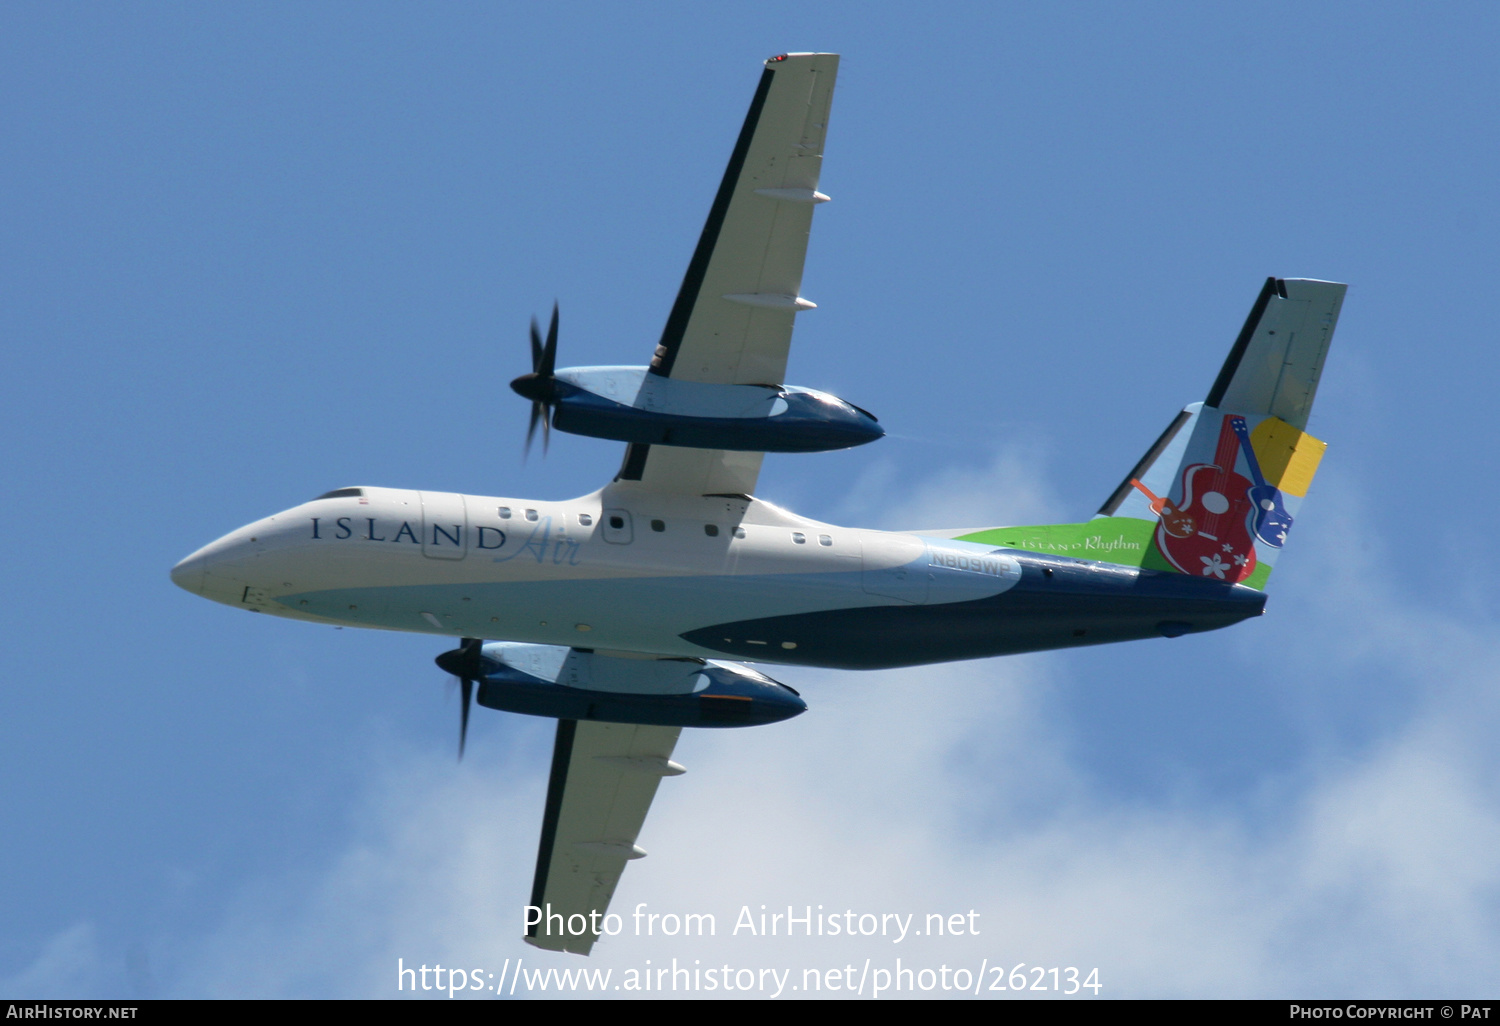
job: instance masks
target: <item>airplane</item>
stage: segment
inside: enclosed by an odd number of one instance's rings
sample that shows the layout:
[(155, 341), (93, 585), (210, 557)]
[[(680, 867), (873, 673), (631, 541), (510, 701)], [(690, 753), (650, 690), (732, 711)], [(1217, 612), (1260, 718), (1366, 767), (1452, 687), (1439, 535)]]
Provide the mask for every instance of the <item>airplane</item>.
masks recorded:
[(636, 843), (661, 779), (685, 771), (671, 758), (682, 727), (737, 728), (783, 721), (807, 709), (802, 696), (758, 668), (772, 664), (857, 670), (925, 664), (1218, 630), (1263, 613), (1266, 584), (1326, 447), (1304, 431), (1347, 286), (1319, 280), (1268, 278), (1206, 397), (1181, 409), (1090, 519), (1066, 524), (887, 532), (815, 522), (754, 495), (764, 453), (828, 451), (873, 442), (884, 432), (874, 416), (840, 397), (784, 383), (795, 317), (815, 306), (800, 294), (813, 209), (829, 198), (818, 189), (838, 54), (794, 53), (769, 58), (650, 365), (557, 368), (558, 310), (544, 337), (532, 321), (532, 368), (511, 386), (532, 404), (527, 440), (554, 429), (627, 443), (619, 473), (598, 491), (565, 502), (367, 486), (343, 487), (237, 529), (196, 551), (171, 569), (172, 580), (189, 592), (241, 609), (315, 623), (443, 635), (462, 640), (436, 662), (462, 682), (461, 758), (472, 704), (558, 720), (525, 939), (538, 947), (587, 955), (609, 923), (608, 907), (626, 863), (646, 854)]

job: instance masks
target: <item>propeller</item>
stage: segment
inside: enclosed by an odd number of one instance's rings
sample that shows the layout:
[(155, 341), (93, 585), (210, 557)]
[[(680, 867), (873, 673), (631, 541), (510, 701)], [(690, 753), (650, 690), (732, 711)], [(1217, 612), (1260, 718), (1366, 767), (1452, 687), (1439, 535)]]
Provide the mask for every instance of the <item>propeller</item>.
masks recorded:
[(483, 669), (481, 652), (483, 640), (475, 638), (463, 638), (459, 648), (442, 653), (434, 660), (440, 668), (460, 680), (462, 701), (459, 759), (463, 757), (475, 681), (483, 677)]
[(525, 450), (528, 454), (539, 420), (543, 428), (543, 446), (545, 455), (550, 441), (550, 413), (557, 396), (554, 376), (558, 326), (558, 307), (555, 302), (549, 329), (544, 345), (535, 318), (531, 322), (530, 341), (532, 361), (532, 372), (518, 377), (509, 384), (517, 394), (532, 401)]

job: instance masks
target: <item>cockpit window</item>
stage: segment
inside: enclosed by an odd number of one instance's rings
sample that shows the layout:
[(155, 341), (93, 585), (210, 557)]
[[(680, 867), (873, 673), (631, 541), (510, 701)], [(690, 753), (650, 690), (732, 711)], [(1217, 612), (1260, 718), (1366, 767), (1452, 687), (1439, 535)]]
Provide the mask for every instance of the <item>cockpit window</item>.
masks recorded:
[(351, 497), (363, 497), (363, 492), (362, 488), (353, 487), (332, 490), (316, 497), (315, 501), (323, 499)]

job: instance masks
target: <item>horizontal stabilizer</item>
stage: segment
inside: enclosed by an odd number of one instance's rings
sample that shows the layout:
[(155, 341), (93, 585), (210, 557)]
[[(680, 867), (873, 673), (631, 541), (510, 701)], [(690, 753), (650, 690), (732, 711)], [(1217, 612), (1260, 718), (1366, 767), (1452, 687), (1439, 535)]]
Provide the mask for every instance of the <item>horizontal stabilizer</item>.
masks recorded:
[(1299, 431), (1305, 429), (1347, 285), (1308, 279), (1279, 279), (1269, 277), (1206, 400), (1204, 406), (1242, 414), (1274, 416)]

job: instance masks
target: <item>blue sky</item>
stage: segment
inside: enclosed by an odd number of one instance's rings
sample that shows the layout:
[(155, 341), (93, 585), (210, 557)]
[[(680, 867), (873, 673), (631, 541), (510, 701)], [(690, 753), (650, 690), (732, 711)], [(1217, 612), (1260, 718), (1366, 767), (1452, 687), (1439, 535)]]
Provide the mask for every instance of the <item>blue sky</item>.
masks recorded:
[(804, 291), (820, 308), (800, 317), (789, 377), (875, 411), (889, 437), (849, 453), (768, 457), (759, 494), (812, 517), (867, 526), (941, 527), (1079, 519), (1094, 509), (1182, 403), (1202, 398), (1266, 274), (1351, 283), (1310, 430), (1331, 445), (1259, 621), (1207, 636), (868, 675), (785, 669), (812, 711), (783, 726), (685, 735), (677, 754), (690, 773), (664, 785), (615, 904), (717, 913), (725, 929), (742, 905), (820, 904), (873, 912), (981, 911), (986, 934), (906, 949), (874, 942), (612, 940), (591, 961), (617, 970), (674, 957), (799, 968), (855, 960), (1098, 966), (1107, 996), (1470, 995), (1492, 992), (1500, 953), (1500, 783), (1495, 581), (1477, 522), (1497, 506), (1494, 435), (1497, 15), (1492, 5), (949, 5), (919, 13), (867, 5), (8, 5), (0, 9), (0, 387), (12, 544), (5, 546), (0, 721), (0, 994), (8, 996), (394, 996), (395, 960), (487, 967), (539, 954), (516, 940), (540, 819), (551, 724), (481, 711), (456, 767), (457, 704), (431, 660), (444, 642), (268, 620), (202, 602), (167, 580), (176, 559), (233, 527), (340, 485), (359, 483), (556, 499), (592, 491), (617, 468), (618, 445), (556, 435), (548, 458), (520, 459), (527, 407), (505, 385), (526, 367), (525, 324), (559, 300), (563, 363), (643, 363), (661, 328), (766, 55), (795, 49), (843, 53)]

